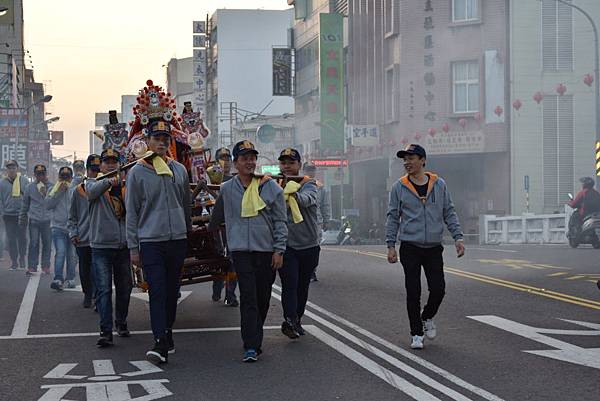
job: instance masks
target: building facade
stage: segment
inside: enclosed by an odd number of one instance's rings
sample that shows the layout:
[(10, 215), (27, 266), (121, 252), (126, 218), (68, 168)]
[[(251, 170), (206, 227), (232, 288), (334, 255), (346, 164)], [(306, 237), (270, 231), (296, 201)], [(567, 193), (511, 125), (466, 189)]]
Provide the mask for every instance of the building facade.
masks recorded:
[[(511, 181), (511, 204), (514, 215), (528, 211), (527, 202), (529, 197), (529, 212), (550, 213), (563, 210), (568, 194), (579, 191), (578, 179), (583, 176), (594, 176), (595, 106), (593, 86), (587, 75), (593, 75), (594, 65), (594, 55), (592, 29), (588, 20), (576, 10), (552, 0), (537, 2), (511, 0), (510, 26), (511, 46), (511, 88), (512, 102), (521, 105), (518, 111), (514, 110), (511, 125), (511, 148), (512, 158)], [(587, 11), (596, 22), (600, 25), (600, 2), (593, 0), (578, 0), (573, 3)]]
[(185, 102), (193, 100), (193, 61), (192, 56), (188, 58), (178, 59), (172, 58), (167, 65), (167, 91), (171, 93), (176, 100), (177, 110), (178, 114), (182, 112)]
[(241, 121), (261, 115), (273, 115), (294, 114), (294, 105), (292, 97), (274, 97), (272, 90), (272, 50), (276, 47), (288, 47), (288, 33), (292, 26), (293, 10), (241, 10), (219, 9), (211, 17), (208, 24), (207, 87), (206, 122), (212, 133), (210, 138), (212, 147), (229, 146), (233, 141), (233, 127)]

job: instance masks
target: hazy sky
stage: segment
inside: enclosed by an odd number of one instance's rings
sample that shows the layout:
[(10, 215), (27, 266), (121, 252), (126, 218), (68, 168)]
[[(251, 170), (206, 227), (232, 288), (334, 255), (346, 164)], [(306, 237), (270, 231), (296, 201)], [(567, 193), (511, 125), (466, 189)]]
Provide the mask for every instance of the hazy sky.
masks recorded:
[(41, 0), (24, 0), (25, 48), (30, 50), (36, 81), (47, 84), (47, 92), (54, 97), (47, 110), (60, 117), (60, 121), (51, 125), (52, 129), (65, 131), (65, 146), (53, 146), (53, 153), (59, 157), (77, 151), (78, 158), (88, 154), (88, 131), (94, 128), (94, 112), (120, 108), (120, 95), (125, 94), (136, 94), (149, 78), (156, 82), (165, 85), (166, 69), (162, 67), (171, 58), (191, 57), (192, 53), (192, 20), (203, 20), (217, 8), (274, 9), (287, 9), (287, 0), (225, 0), (213, 1), (191, 0), (110, 0), (98, 1), (64, 0), (55, 1)]

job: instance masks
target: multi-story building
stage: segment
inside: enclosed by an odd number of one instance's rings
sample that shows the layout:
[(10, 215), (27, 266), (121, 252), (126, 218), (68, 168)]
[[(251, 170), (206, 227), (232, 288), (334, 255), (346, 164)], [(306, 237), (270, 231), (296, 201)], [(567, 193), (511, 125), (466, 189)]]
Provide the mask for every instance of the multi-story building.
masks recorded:
[(349, 2), (348, 98), (348, 125), (353, 126), (368, 126), (376, 137), (376, 144), (352, 146), (350, 152), (354, 207), (360, 209), (362, 222), (384, 222), (387, 192), (392, 183), (404, 173), (402, 164), (395, 156), (396, 150), (410, 143), (421, 143), (429, 153), (427, 168), (442, 175), (450, 186), (460, 215), (468, 233), (477, 232), (479, 215), (487, 213), (508, 213), (510, 208), (510, 170), (508, 120), (508, 67), (509, 59), (507, 38), (508, 8), (505, 1), (457, 0), (444, 1), (371, 0)]
[(293, 10), (241, 10), (219, 9), (211, 17), (208, 24), (207, 87), (206, 122), (212, 133), (211, 138), (212, 146), (229, 146), (233, 141), (233, 128), (239, 121), (259, 115), (274, 115), (293, 114), (294, 109), (293, 97), (273, 96), (272, 79), (273, 47), (288, 47), (288, 34), (292, 26)]
[(185, 102), (193, 100), (193, 62), (192, 56), (188, 58), (178, 59), (172, 58), (167, 65), (167, 91), (171, 93), (176, 100), (178, 114), (182, 112)]
[(22, 107), (23, 103), (23, 87), (25, 71), (24, 31), (23, 28), (23, 7), (22, 0), (0, 0), (0, 6), (7, 8), (6, 14), (0, 17), (0, 108), (15, 108)]
[[(527, 211), (527, 192), (529, 192), (529, 211), (536, 213), (562, 211), (568, 193), (577, 191), (581, 186), (577, 181), (581, 176), (594, 176), (595, 106), (593, 85), (588, 74), (593, 77), (594, 65), (594, 55), (592, 29), (588, 20), (576, 10), (555, 0), (531, 1), (511, 0), (510, 27), (511, 93), (512, 103), (521, 104), (518, 111), (514, 110), (511, 125), (511, 151), (512, 155), (511, 182), (511, 204), (514, 215)], [(577, 0), (572, 3), (587, 11), (598, 24), (600, 20), (600, 2), (593, 0)]]

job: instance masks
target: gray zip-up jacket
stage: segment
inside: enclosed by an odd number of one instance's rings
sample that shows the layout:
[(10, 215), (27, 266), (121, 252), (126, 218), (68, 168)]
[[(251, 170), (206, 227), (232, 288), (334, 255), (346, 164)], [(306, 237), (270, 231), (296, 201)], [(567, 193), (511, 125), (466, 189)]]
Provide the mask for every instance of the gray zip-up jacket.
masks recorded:
[(125, 229), (125, 217), (118, 219), (113, 206), (105, 193), (112, 188), (108, 179), (98, 180), (89, 178), (85, 183), (89, 204), (89, 223), (90, 227), (89, 234), (90, 245), (92, 248), (107, 249), (125, 249), (127, 244)]
[(13, 183), (7, 178), (3, 178), (0, 182), (0, 209), (3, 215), (14, 216), (19, 216), (21, 210), (22, 204), (23, 194), (26, 188), (29, 183), (25, 177), (21, 176), (20, 179), (21, 192), (21, 196), (17, 197), (12, 197), (12, 187)]
[(429, 177), (428, 191), (425, 199), (421, 199), (407, 176), (403, 177), (394, 184), (390, 193), (386, 225), (386, 241), (389, 247), (395, 246), (397, 239), (422, 247), (432, 247), (442, 243), (444, 223), (455, 240), (463, 239), (463, 235), (457, 214), (449, 192), (443, 179), (432, 173), (426, 173)]
[(86, 192), (85, 180), (72, 188), (71, 202), (70, 204), (68, 225), (69, 237), (72, 239), (78, 236), (79, 240), (77, 247), (85, 247), (90, 246), (90, 220), (88, 194)]
[(186, 239), (188, 232), (192, 230), (191, 221), (191, 195), (187, 171), (183, 165), (176, 161), (169, 160), (168, 165), (173, 173), (173, 177), (157, 175), (156, 171), (148, 163), (140, 162), (133, 167), (128, 174), (126, 183), (127, 239), (129, 249), (137, 249), (142, 242), (156, 242)]
[(57, 190), (53, 195), (50, 195), (52, 188), (50, 188), (46, 197), (45, 202), (47, 210), (51, 211), (51, 228), (60, 230), (68, 233), (68, 223), (70, 203), (70, 191), (68, 187), (66, 191), (61, 189)]
[(267, 206), (259, 212), (258, 216), (245, 218), (241, 217), (241, 210), (242, 200), (245, 190), (238, 176), (235, 177), (221, 185), (220, 193), (212, 213), (208, 230), (215, 230), (225, 221), (228, 247), (229, 251), (264, 252), (285, 252), (288, 232), (286, 207), (282, 188), (273, 180), (268, 180), (260, 185), (259, 190), (260, 196)]
[(295, 195), (301, 213), (303, 217), (303, 221), (299, 223), (294, 223), (291, 211), (288, 206), (288, 239), (287, 246), (297, 250), (301, 250), (319, 246), (319, 232), (321, 228), (318, 222), (318, 189), (315, 181), (311, 180), (304, 183)]
[(330, 202), (329, 191), (321, 184), (317, 184), (318, 193), (318, 197), (317, 220), (320, 227), (325, 223), (327, 223), (331, 218), (331, 206)]
[[(19, 221), (25, 221), (27, 216), (30, 222), (47, 222), (51, 220), (50, 215), (46, 208), (46, 196), (41, 194), (37, 186), (39, 182), (33, 182), (26, 187), (24, 191), (22, 204), (19, 217)], [(48, 182), (45, 184), (46, 188), (46, 195), (48, 194), (54, 185), (54, 183)]]

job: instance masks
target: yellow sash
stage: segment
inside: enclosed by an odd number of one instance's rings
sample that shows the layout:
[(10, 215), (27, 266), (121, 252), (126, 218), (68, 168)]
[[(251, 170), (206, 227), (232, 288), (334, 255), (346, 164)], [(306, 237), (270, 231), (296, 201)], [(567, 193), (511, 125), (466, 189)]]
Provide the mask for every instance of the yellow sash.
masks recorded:
[(12, 184), (12, 197), (20, 197), (21, 195), (21, 187), (20, 183), (21, 173), (17, 173), (16, 177)]
[(284, 197), (292, 213), (293, 222), (297, 224), (303, 221), (303, 217), (300, 211), (299, 206), (296, 199), (293, 195), (295, 193), (301, 188), (301, 184), (294, 181), (288, 181), (284, 189)]
[(64, 184), (69, 185), (70, 182), (68, 181), (57, 181), (51, 190), (49, 194), (49, 196), (54, 196), (57, 192), (61, 185), (61, 184), (66, 183)]
[(250, 184), (245, 191), (242, 200), (242, 208), (241, 217), (253, 217), (257, 216), (260, 210), (264, 209), (267, 206), (260, 196), (259, 191), (260, 178), (253, 178)]

